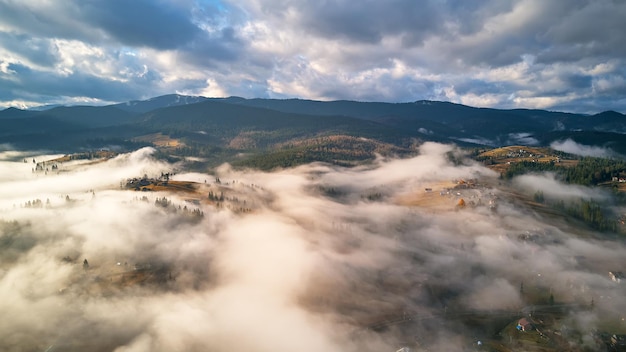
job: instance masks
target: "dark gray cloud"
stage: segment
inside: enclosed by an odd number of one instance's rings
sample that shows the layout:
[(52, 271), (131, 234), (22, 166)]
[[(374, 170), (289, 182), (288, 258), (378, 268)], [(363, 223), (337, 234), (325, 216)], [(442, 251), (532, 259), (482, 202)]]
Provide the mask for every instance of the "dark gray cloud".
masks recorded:
[[(61, 75), (34, 70), (26, 66), (16, 64), (8, 65), (9, 70), (14, 71), (20, 78), (19, 83), (11, 80), (4, 80), (0, 79), (5, 87), (9, 88), (16, 92), (22, 92), (34, 95), (51, 97), (60, 96), (64, 96), (68, 97), (75, 96), (81, 91), (81, 97), (96, 97), (105, 101), (117, 101), (123, 99), (128, 95), (137, 95), (144, 83), (140, 81), (135, 80), (130, 84), (123, 82), (113, 82), (107, 79), (86, 74), (79, 72), (66, 75)], [(151, 78), (149, 76), (145, 78), (146, 83), (150, 82)]]
[(62, 38), (81, 39), (86, 41), (97, 40), (98, 36), (97, 31), (88, 23), (83, 20), (83, 15), (74, 2), (51, 3), (39, 2), (19, 2), (4, 0), (0, 2), (0, 13), (2, 13), (2, 24), (5, 30), (26, 34), (33, 37), (54, 38)]
[[(571, 7), (569, 3), (559, 7), (560, 17), (558, 21), (554, 21), (544, 34), (544, 39), (550, 42), (556, 51), (562, 51), (566, 54), (561, 56), (561, 60), (574, 60), (582, 58), (595, 57), (609, 58), (618, 55), (622, 57), (626, 54), (626, 40), (622, 34), (626, 26), (622, 20), (626, 14), (626, 3), (612, 1), (580, 1)], [(540, 56), (541, 59), (549, 60), (547, 56)], [(548, 48), (548, 52), (553, 48)]]
[(148, 46), (160, 49), (171, 49), (185, 44), (200, 34), (200, 29), (192, 22), (190, 8), (184, 7), (170, 1), (138, 1), (128, 2), (115, 0), (111, 1), (93, 0), (89, 1), (72, 1), (56, 4), (38, 4), (34, 2), (26, 2), (0, 1), (0, 10), (4, 14), (3, 19), (17, 31), (36, 36), (65, 38), (89, 41), (106, 41), (109, 36), (116, 42), (131, 46)]
[(413, 1), (397, 0), (382, 2), (373, 0), (356, 3), (351, 1), (338, 0), (327, 2), (314, 2), (300, 3), (287, 9), (299, 12), (305, 18), (302, 23), (304, 27), (331, 39), (339, 37), (348, 41), (354, 41), (377, 45), (386, 35), (401, 35), (404, 42), (411, 44), (419, 44), (428, 36), (435, 32), (443, 25), (441, 9), (434, 6), (428, 1), (418, 3)]
[(446, 7), (446, 12), (450, 14), (450, 18), (455, 18), (451, 32), (460, 35), (469, 35), (477, 33), (484, 28), (486, 20), (494, 16), (511, 11), (514, 5), (514, 1), (492, 1), (487, 4), (483, 1), (448, 0), (444, 2)]
[(229, 26), (211, 35), (204, 35), (191, 42), (186, 44), (180, 48), (187, 62), (192, 63), (201, 67), (210, 67), (217, 69), (215, 61), (237, 62), (241, 47), (244, 43), (237, 37), (234, 29)]
[(131, 46), (147, 46), (159, 49), (172, 49), (182, 46), (191, 41), (201, 34), (201, 30), (191, 21), (191, 9), (175, 4), (177, 2), (141, 0), (131, 2), (120, 0), (93, 0), (76, 2), (86, 21), (101, 29), (123, 44)]

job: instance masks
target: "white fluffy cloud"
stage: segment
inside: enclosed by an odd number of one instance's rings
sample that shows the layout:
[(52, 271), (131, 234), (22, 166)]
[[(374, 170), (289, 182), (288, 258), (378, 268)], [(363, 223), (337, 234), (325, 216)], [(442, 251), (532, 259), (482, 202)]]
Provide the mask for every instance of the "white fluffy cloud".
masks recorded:
[(581, 144), (576, 142), (571, 139), (567, 139), (563, 141), (555, 141), (551, 143), (550, 148), (572, 154), (583, 156), (602, 157), (602, 158), (615, 156), (618, 154), (609, 148), (604, 148), (596, 146), (592, 146)]

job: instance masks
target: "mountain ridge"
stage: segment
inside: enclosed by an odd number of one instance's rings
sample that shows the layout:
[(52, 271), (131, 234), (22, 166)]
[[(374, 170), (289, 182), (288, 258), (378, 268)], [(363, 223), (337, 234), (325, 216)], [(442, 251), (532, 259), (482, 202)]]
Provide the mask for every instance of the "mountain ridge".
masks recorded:
[(320, 145), (314, 146), (307, 142), (307, 155), (322, 155), (318, 151), (338, 147), (322, 137), (335, 135), (352, 137), (339, 139), (345, 151), (361, 148), (352, 138), (363, 137), (392, 145), (405, 152), (417, 144), (427, 141), (457, 144), (466, 147), (495, 147), (513, 144), (548, 146), (555, 141), (570, 139), (581, 143), (599, 147), (609, 147), (619, 153), (626, 154), (626, 116), (616, 111), (606, 111), (593, 115), (589, 115), (533, 109), (496, 109), (475, 107), (449, 102), (422, 100), (400, 103), (346, 101), (322, 101), (299, 99), (248, 99), (240, 97), (214, 98), (170, 94), (149, 99), (101, 106), (67, 106), (38, 111), (11, 108), (0, 111), (0, 129), (3, 142), (10, 142), (24, 148), (43, 148), (58, 150), (80, 147), (126, 143), (132, 146), (143, 143), (150, 146), (150, 139), (137, 137), (158, 134), (177, 140), (178, 148), (165, 148), (167, 153), (201, 155), (206, 156), (217, 151), (231, 156), (242, 151), (253, 154), (279, 150), (298, 145), (302, 153), (302, 140), (319, 141)]

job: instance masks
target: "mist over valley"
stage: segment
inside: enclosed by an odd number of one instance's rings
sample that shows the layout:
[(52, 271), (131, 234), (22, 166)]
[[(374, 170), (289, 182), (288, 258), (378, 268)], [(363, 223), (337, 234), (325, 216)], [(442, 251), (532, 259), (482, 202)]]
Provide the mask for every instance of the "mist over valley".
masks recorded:
[[(538, 155), (536, 149), (461, 148), (453, 144), (418, 141), (396, 143), (364, 136), (316, 136), (320, 141), (342, 143), (344, 156), (374, 148), (361, 159), (305, 161), (288, 168), (275, 163), (264, 170), (241, 164), (235, 152), (232, 163), (211, 164), (205, 157), (182, 156), (180, 144), (193, 143), (163, 130), (149, 147), (125, 150), (133, 145), (66, 153), (20, 150), (6, 144), (1, 156), (0, 304), (7, 317), (0, 325), (1, 348), (13, 351), (197, 351), (216, 350), (395, 351), (399, 349), (456, 351), (534, 349), (595, 351), (613, 347), (611, 337), (625, 335), (624, 244), (620, 214), (624, 213), (619, 181), (613, 188), (597, 184), (574, 184), (562, 170), (580, 170), (591, 160), (553, 149), (534, 162), (562, 169), (507, 174), (507, 167)], [(571, 210), (596, 206), (614, 227), (601, 228)], [(259, 152), (258, 157), (281, 153), (281, 148)], [(616, 168), (622, 167), (618, 159), (603, 159)], [(288, 148), (299, 148), (294, 139)]]

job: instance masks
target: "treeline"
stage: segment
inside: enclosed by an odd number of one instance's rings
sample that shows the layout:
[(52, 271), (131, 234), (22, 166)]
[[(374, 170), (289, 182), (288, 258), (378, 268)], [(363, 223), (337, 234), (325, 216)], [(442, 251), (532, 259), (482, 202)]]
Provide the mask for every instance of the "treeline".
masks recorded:
[[(157, 197), (154, 203), (155, 207), (164, 208), (167, 212), (174, 213), (181, 213), (193, 219), (200, 219), (204, 217), (204, 212), (198, 208), (190, 209), (186, 206), (181, 207), (181, 205), (176, 206), (170, 200), (165, 197), (159, 198)], [(147, 197), (142, 197), (141, 200), (146, 202), (148, 201)]]
[(565, 182), (585, 185), (597, 185), (597, 184), (609, 181), (614, 177), (618, 177), (626, 171), (626, 163), (622, 160), (586, 157), (581, 159), (575, 167), (569, 168), (565, 168), (564, 179)]
[(374, 154), (367, 154), (357, 150), (336, 150), (312, 147), (295, 147), (297, 148), (274, 151), (262, 154), (258, 154), (246, 159), (233, 162), (232, 165), (238, 167), (249, 167), (264, 170), (270, 170), (276, 168), (287, 168), (314, 162), (326, 162), (343, 166), (352, 166), (352, 162), (363, 162), (374, 158)]
[[(584, 157), (579, 159), (575, 166), (562, 166), (557, 163), (543, 163), (523, 161), (514, 164), (501, 176), (506, 179), (510, 179), (516, 176), (532, 172), (554, 172), (562, 182), (587, 186), (594, 186), (610, 181), (615, 177), (620, 178), (626, 176), (626, 161), (604, 158)], [(566, 203), (562, 200), (548, 203), (542, 192), (537, 192), (534, 196), (535, 202), (544, 203), (584, 222), (596, 230), (607, 232), (618, 232), (618, 225), (616, 220), (604, 206), (596, 201), (582, 199), (576, 202)], [(624, 201), (624, 194), (618, 193), (615, 199), (619, 202)]]
[(313, 162), (325, 162), (343, 166), (352, 166), (373, 160), (376, 155), (406, 157), (414, 152), (410, 149), (397, 146), (373, 140), (345, 135), (330, 135), (286, 143), (282, 144), (282, 149), (278, 149), (233, 162), (233, 166), (256, 168), (266, 170), (282, 167), (283, 168), (296, 166)]
[(189, 156), (194, 157), (208, 157), (218, 153), (222, 152), (222, 148), (217, 147), (208, 145), (194, 144), (190, 144), (192, 145), (187, 145), (183, 147), (180, 147), (175, 150), (175, 154), (182, 156), (189, 157)]
[(551, 202), (547, 201), (542, 191), (537, 191), (534, 195), (533, 200), (539, 203), (543, 203), (568, 214), (568, 215), (584, 222), (591, 227), (600, 231), (611, 232), (616, 232), (618, 229), (617, 222), (615, 218), (611, 216), (607, 210), (603, 208), (601, 204), (592, 200), (587, 200), (581, 199), (577, 202), (572, 202), (567, 204), (562, 200)]
[(505, 172), (501, 173), (501, 177), (505, 179), (509, 180), (517, 176), (529, 173), (554, 172), (560, 175), (560, 171), (564, 171), (566, 169), (564, 167), (558, 166), (554, 163), (543, 163), (527, 161), (521, 161), (513, 163), (513, 161), (509, 168)]
[(522, 161), (512, 164), (508, 170), (501, 175), (503, 179), (511, 179), (516, 176), (532, 172), (553, 172), (558, 175), (561, 180), (567, 183), (584, 185), (589, 186), (597, 185), (601, 183), (611, 181), (613, 177), (620, 177), (620, 175), (626, 174), (626, 163), (622, 160), (588, 157), (582, 157), (575, 166), (571, 166), (565, 167), (553, 162), (549, 163), (543, 163), (527, 161)]
[(585, 200), (581, 199), (580, 201), (571, 203), (566, 206), (562, 200), (554, 204), (554, 207), (566, 212), (567, 214), (584, 222), (593, 228), (605, 232), (617, 232), (617, 221), (606, 214), (606, 212), (599, 203), (591, 200)]

